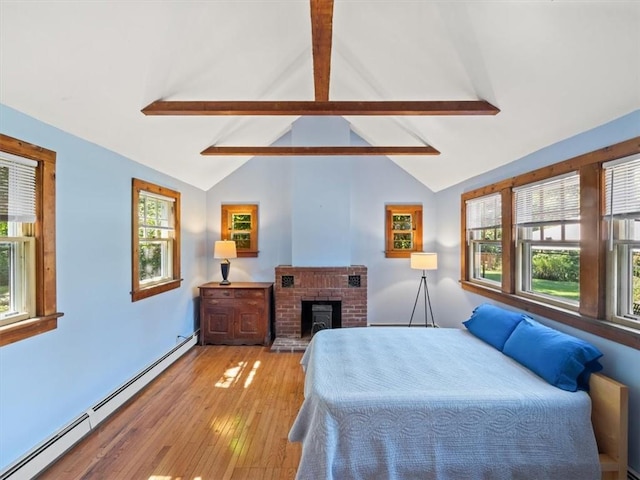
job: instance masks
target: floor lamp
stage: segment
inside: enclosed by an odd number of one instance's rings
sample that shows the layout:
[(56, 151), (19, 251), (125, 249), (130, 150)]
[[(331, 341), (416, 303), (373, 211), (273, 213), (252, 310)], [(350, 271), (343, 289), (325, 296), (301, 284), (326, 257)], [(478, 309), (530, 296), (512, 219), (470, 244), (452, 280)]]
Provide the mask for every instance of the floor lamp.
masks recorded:
[[(428, 285), (426, 277), (426, 270), (437, 270), (437, 253), (416, 252), (411, 254), (410, 261), (411, 261), (410, 265), (412, 269), (422, 270), (422, 275), (413, 308), (409, 325), (411, 328), (413, 318), (420, 295), (420, 291), (424, 287), (423, 293), (425, 317), (425, 327), (436, 327), (428, 291)], [(428, 312), (431, 312), (431, 326), (428, 322)]]

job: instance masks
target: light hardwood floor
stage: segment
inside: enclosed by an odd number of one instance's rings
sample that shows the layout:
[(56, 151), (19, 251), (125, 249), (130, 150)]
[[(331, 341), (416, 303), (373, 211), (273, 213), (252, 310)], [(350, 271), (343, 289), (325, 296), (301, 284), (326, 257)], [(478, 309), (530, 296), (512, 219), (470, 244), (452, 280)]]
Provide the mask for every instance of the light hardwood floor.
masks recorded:
[(40, 476), (40, 480), (104, 479), (115, 480), (187, 480), (294, 479), (300, 456), (300, 444), (288, 442), (287, 435), (303, 399), (303, 374), (300, 364), (301, 353), (272, 353), (266, 347), (198, 346), (192, 349), (158, 378)]

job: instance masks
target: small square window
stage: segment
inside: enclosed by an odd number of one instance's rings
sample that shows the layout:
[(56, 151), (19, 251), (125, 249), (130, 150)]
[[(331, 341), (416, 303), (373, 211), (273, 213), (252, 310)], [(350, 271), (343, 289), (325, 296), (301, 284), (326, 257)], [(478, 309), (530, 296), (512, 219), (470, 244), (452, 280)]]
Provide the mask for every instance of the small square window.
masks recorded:
[(234, 204), (229, 204), (221, 206), (221, 240), (232, 240), (236, 242), (236, 248), (238, 257), (258, 257), (258, 204), (246, 204), (242, 205)]
[(422, 240), (423, 236), (422, 225), (422, 205), (412, 205), (386, 205), (386, 241), (385, 256), (388, 258), (409, 258), (411, 253), (422, 251)]

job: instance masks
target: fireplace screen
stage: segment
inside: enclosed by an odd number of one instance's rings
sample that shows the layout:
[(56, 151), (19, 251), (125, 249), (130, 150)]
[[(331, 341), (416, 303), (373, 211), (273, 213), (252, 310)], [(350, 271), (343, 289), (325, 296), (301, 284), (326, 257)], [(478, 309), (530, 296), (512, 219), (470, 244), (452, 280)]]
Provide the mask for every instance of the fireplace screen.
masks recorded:
[(312, 307), (312, 317), (311, 334), (312, 336), (319, 331), (328, 328), (332, 328), (332, 306), (328, 305), (314, 304)]
[(302, 301), (301, 318), (301, 329), (302, 337), (311, 337), (320, 330), (334, 328), (341, 328), (341, 301)]

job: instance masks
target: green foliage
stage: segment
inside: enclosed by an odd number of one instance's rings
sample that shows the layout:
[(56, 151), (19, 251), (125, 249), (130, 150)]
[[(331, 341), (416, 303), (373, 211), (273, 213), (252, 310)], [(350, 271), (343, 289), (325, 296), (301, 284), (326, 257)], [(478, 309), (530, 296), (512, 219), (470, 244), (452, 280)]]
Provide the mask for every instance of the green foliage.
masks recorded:
[(532, 258), (533, 279), (575, 282), (579, 282), (579, 251), (556, 250), (558, 251), (545, 250), (535, 252)]
[(9, 271), (9, 265), (10, 245), (7, 243), (2, 243), (0, 246), (0, 288), (4, 287), (8, 287), (9, 281), (8, 277)]
[(394, 249), (403, 249), (410, 250), (413, 246), (413, 236), (411, 233), (401, 234), (395, 233), (393, 237), (393, 241)]
[(162, 250), (160, 245), (152, 243), (140, 243), (139, 266), (139, 273), (141, 281), (152, 279), (161, 275)]
[(490, 241), (496, 241), (501, 240), (502, 236), (502, 229), (500, 228), (492, 228), (490, 229), (485, 229), (481, 230), (481, 237), (483, 240)]
[(232, 218), (232, 226), (233, 230), (251, 230), (251, 214), (234, 214)]
[(392, 216), (393, 230), (412, 230), (412, 216), (409, 214), (397, 214)]
[[(0, 245), (0, 312), (8, 310), (9, 296), (9, 258), (10, 248), (8, 244), (4, 243)], [(2, 229), (4, 224), (4, 235), (0, 235), (1, 236), (7, 236), (6, 228), (7, 222), (0, 222), (0, 233), (2, 233)]]
[(236, 248), (241, 249), (249, 249), (251, 246), (251, 242), (250, 233), (236, 233), (232, 235), (232, 239), (236, 242)]
[[(531, 291), (537, 293), (574, 301), (578, 301), (580, 297), (579, 284), (579, 252), (553, 251), (546, 250), (542, 253), (538, 252), (533, 255), (533, 277), (531, 283)], [(501, 274), (500, 270), (494, 268), (483, 272), (483, 278), (499, 282), (501, 281)], [(543, 278), (544, 275), (551, 278)]]
[(634, 251), (633, 256), (633, 263), (632, 261), (633, 269), (633, 283), (632, 287), (633, 293), (633, 302), (640, 305), (640, 251)]

